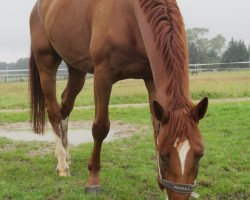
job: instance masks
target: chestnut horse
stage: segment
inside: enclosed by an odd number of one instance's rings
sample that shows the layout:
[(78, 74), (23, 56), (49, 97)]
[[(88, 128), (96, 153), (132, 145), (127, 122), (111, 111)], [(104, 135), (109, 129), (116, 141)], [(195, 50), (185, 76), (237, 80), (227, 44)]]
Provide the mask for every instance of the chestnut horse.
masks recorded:
[[(148, 91), (150, 108), (153, 125), (155, 142), (158, 159), (158, 181), (161, 188), (167, 192), (167, 196), (171, 199), (189, 199), (193, 190), (198, 171), (199, 160), (203, 154), (204, 146), (198, 126), (199, 120), (203, 118), (206, 112), (209, 100), (205, 98), (195, 106), (191, 101), (189, 87), (188, 58), (186, 34), (181, 14), (175, 0), (126, 0), (122, 1), (112, 0), (38, 0), (31, 14), (30, 22), (31, 36), (30, 76), (31, 112), (35, 133), (43, 133), (44, 129), (46, 109), (54, 131), (56, 140), (56, 156), (58, 161), (57, 170), (59, 176), (69, 176), (69, 155), (67, 151), (67, 138), (68, 118), (73, 108), (75, 99), (84, 86), (86, 73), (94, 74), (95, 119), (93, 123), (92, 132), (94, 140), (94, 147), (88, 164), (89, 176), (86, 187), (86, 192), (96, 192), (101, 190), (99, 177), (101, 146), (109, 131), (110, 125), (108, 107), (112, 85), (117, 81), (130, 78), (143, 79)], [(58, 67), (63, 59), (67, 63), (69, 75), (67, 86), (61, 96), (61, 105), (58, 104), (56, 97), (56, 75)]]

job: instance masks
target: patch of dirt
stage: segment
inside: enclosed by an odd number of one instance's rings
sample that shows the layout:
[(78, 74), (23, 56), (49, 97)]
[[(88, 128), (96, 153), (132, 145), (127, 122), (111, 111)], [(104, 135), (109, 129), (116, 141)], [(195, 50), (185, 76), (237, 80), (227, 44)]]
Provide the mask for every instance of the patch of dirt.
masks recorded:
[[(123, 138), (128, 138), (135, 134), (141, 134), (150, 133), (152, 129), (148, 126), (142, 125), (138, 125), (126, 123), (126, 124), (119, 121), (112, 121), (111, 124), (111, 128), (113, 132), (115, 132), (112, 136), (112, 140), (115, 140)], [(38, 156), (43, 157), (54, 152), (55, 150), (55, 144), (52, 142), (47, 141), (49, 142), (37, 142), (37, 146), (34, 146), (28, 150), (27, 155), (30, 157), (34, 157)], [(29, 123), (23, 122), (25, 123), (0, 124), (0, 129), (8, 131), (9, 130), (15, 131), (16, 130), (20, 131), (23, 130), (31, 130), (31, 127)], [(84, 122), (69, 122), (69, 130), (72, 129), (87, 129), (91, 130), (93, 121), (86, 121)], [(8, 144), (4, 145), (1, 145), (0, 150), (1, 151), (9, 151), (16, 150), (16, 146), (13, 144)], [(46, 129), (52, 129), (50, 123), (47, 123)], [(69, 148), (73, 147), (75, 145), (69, 145)]]
[(7, 152), (5, 151), (11, 151), (16, 150), (16, 147), (12, 144), (4, 144), (6, 145), (1, 145), (0, 148), (0, 152), (3, 151)]
[[(118, 121), (111, 121), (111, 125), (110, 128), (116, 132), (115, 137), (115, 139), (123, 138), (132, 136), (133, 134), (138, 133), (138, 130), (141, 133), (143, 133), (149, 130), (150, 127), (148, 126), (142, 125), (138, 125), (126, 123), (126, 124), (122, 122)], [(22, 122), (18, 123), (9, 123), (11, 124), (6, 123), (0, 124), (0, 129), (9, 130), (31, 130), (32, 128), (30, 124), (30, 123), (25, 122)], [(72, 129), (82, 128), (91, 129), (92, 127), (92, 121), (85, 121), (83, 122), (69, 122), (69, 129), (74, 128)], [(46, 129), (50, 129), (52, 128), (49, 122), (48, 124), (47, 122)]]
[[(26, 154), (30, 157), (33, 157), (38, 156), (43, 157), (49, 154), (50, 154), (55, 151), (55, 145), (52, 143), (43, 142), (39, 142), (36, 147), (32, 147), (27, 149), (28, 153)], [(14, 142), (16, 143), (10, 144), (5, 144), (0, 146), (0, 152), (5, 152), (16, 151), (19, 147), (18, 143)]]
[(10, 130), (11, 129), (22, 129), (26, 130), (31, 129), (30, 123), (25, 122), (21, 122), (19, 123), (1, 123), (0, 125), (0, 129)]
[(39, 148), (35, 150), (32, 150), (27, 153), (27, 156), (32, 157), (37, 157), (35, 156), (44, 157), (54, 152), (55, 150), (55, 145), (50, 143), (51, 144), (45, 145), (47, 143), (43, 143), (45, 144), (41, 146), (40, 144), (39, 147)]

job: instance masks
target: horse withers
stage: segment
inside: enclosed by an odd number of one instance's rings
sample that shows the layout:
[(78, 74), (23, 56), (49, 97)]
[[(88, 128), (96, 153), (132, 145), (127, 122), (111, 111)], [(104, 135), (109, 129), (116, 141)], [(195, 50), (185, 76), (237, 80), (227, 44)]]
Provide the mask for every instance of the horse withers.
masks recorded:
[[(131, 78), (144, 80), (148, 93), (154, 131), (154, 136), (157, 154), (158, 180), (160, 187), (167, 192), (167, 196), (172, 200), (177, 199), (189, 199), (193, 190), (198, 171), (199, 159), (203, 156), (204, 147), (198, 124), (199, 120), (203, 118), (207, 110), (208, 102), (207, 97), (195, 106), (191, 101), (189, 87), (188, 60), (187, 42), (183, 20), (175, 0), (128, 0), (124, 1), (110, 0), (38, 0), (33, 9), (30, 19), (31, 41), (30, 74), (31, 113), (35, 133), (44, 133), (45, 115), (47, 110), (49, 120), (53, 128), (56, 141), (56, 156), (58, 161), (57, 170), (59, 176), (69, 176), (69, 154), (67, 150), (68, 143), (67, 138), (68, 118), (73, 108), (76, 97), (83, 88), (86, 74), (90, 73), (94, 74), (95, 119), (93, 123), (92, 132), (94, 140), (94, 147), (88, 164), (89, 176), (86, 186), (86, 192), (95, 192), (100, 191), (101, 185), (99, 177), (101, 146), (109, 131), (110, 125), (108, 107), (112, 85), (120, 80)], [(61, 104), (59, 105), (56, 98), (56, 75), (58, 67), (63, 59), (67, 63), (69, 76), (67, 85), (61, 96)]]

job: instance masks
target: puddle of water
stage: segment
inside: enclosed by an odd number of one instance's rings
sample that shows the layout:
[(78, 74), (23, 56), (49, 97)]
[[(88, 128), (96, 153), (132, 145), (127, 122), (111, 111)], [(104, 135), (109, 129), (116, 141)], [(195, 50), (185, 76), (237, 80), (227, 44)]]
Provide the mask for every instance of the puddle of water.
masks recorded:
[[(26, 142), (31, 141), (52, 142), (54, 142), (54, 135), (52, 130), (47, 130), (44, 135), (41, 135), (35, 134), (30, 130), (0, 130), (0, 137), (4, 137), (13, 140), (18, 141), (22, 141)], [(92, 133), (93, 132), (89, 129), (72, 129), (72, 128), (68, 130), (68, 140), (69, 144), (74, 145), (78, 145), (82, 143), (84, 143), (93, 142)], [(105, 140), (107, 142), (112, 140), (115, 139), (115, 133), (117, 133), (113, 130), (110, 130), (109, 134)]]

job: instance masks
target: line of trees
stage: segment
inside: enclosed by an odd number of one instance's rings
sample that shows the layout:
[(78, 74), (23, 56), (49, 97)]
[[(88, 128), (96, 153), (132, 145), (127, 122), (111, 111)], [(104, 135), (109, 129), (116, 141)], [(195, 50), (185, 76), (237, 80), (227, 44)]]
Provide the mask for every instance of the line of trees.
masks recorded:
[(190, 58), (189, 62), (193, 64), (202, 63), (217, 63), (221, 62), (225, 63), (236, 62), (245, 62), (250, 60), (250, 44), (247, 48), (243, 40), (237, 40), (232, 38), (230, 42), (226, 45), (226, 41), (225, 37), (219, 34), (212, 38), (208, 38), (207, 36), (209, 33), (209, 29), (205, 28), (193, 28), (191, 29), (187, 29), (187, 35), (189, 46), (189, 58)]
[(0, 70), (7, 70), (5, 69), (13, 70), (20, 69), (18, 70), (26, 69), (28, 68), (29, 60), (29, 58), (22, 58), (18, 59), (15, 63), (12, 63), (0, 62)]
[[(227, 45), (226, 43), (226, 39), (223, 35), (219, 34), (212, 38), (208, 38), (209, 33), (209, 29), (205, 28), (193, 28), (191, 29), (187, 29), (187, 35), (189, 46), (189, 63), (193, 64), (202, 63), (217, 63), (221, 62), (225, 63), (236, 62), (244, 62), (250, 60), (250, 44), (247, 48), (243, 40), (237, 40), (233, 38), (231, 40)], [(8, 68), (9, 70), (22, 69), (28, 69), (29, 58), (19, 58), (16, 63), (12, 63), (0, 62), (0, 70), (5, 70)], [(61, 67), (66, 68), (64, 62)], [(247, 65), (241, 65), (244, 67)]]
[[(12, 63), (0, 62), (0, 70), (7, 70), (5, 69), (12, 70), (24, 70), (28, 69), (29, 65), (29, 59), (28, 57), (26, 58), (22, 58), (18, 59), (15, 63)], [(61, 68), (66, 68), (66, 65), (63, 61), (60, 67)]]

